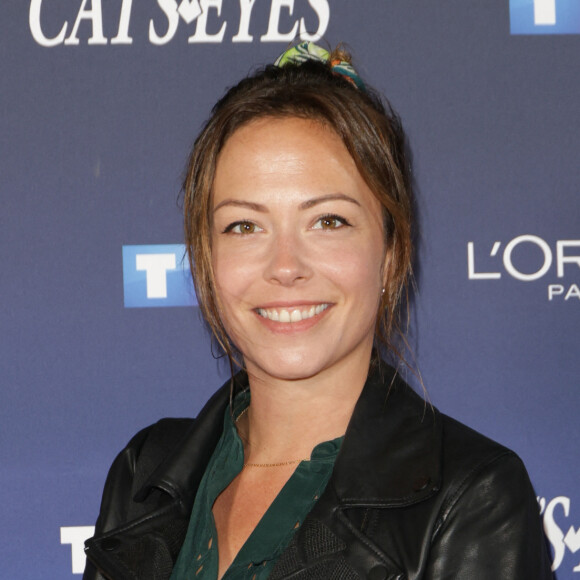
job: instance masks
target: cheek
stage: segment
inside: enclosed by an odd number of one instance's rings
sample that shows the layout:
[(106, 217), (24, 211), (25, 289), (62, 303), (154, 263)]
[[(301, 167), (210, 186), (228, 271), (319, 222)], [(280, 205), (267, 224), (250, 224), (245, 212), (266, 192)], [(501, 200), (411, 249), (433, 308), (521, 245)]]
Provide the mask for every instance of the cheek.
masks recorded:
[(218, 244), (213, 251), (213, 267), (216, 284), (216, 290), (219, 297), (224, 302), (227, 297), (238, 294), (240, 290), (239, 286), (247, 278), (242, 275), (245, 268), (244, 261), (238, 259), (230, 252), (226, 251)]
[(325, 256), (321, 262), (328, 275), (334, 279), (343, 286), (358, 294), (368, 296), (378, 295), (382, 286), (383, 247), (376, 247), (372, 246), (362, 247), (344, 247), (334, 256)]
[(243, 244), (227, 240), (213, 244), (212, 252), (212, 264), (218, 290), (231, 295), (238, 295), (249, 286), (259, 273), (260, 258), (264, 250), (257, 244), (252, 244), (245, 240)]
[(214, 252), (213, 267), (215, 279), (216, 292), (220, 307), (220, 317), (229, 335), (235, 335), (236, 320), (244, 310), (244, 298), (248, 296), (249, 290), (256, 277), (256, 272), (252, 271), (251, 261), (239, 260), (225, 252), (221, 254), (218, 250)]

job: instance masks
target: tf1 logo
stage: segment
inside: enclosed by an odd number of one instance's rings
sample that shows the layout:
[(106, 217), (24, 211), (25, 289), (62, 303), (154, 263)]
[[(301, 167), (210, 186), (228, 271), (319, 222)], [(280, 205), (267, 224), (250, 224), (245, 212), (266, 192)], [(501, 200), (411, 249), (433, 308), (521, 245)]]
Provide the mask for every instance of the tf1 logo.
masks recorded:
[(144, 307), (197, 306), (197, 301), (194, 290), (184, 245), (180, 244), (170, 245), (131, 245), (123, 246), (123, 270), (124, 302), (125, 308)]
[(510, 12), (510, 30), (512, 35), (521, 34), (580, 34), (580, 2), (576, 0), (509, 0)]

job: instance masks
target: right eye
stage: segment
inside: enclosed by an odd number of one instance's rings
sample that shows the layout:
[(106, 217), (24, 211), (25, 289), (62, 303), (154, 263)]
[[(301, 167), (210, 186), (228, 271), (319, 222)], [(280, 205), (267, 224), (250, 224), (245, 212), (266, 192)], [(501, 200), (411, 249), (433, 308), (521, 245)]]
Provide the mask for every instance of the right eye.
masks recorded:
[(249, 221), (237, 221), (228, 225), (222, 233), (230, 233), (239, 235), (243, 235), (252, 234), (263, 230), (254, 223)]

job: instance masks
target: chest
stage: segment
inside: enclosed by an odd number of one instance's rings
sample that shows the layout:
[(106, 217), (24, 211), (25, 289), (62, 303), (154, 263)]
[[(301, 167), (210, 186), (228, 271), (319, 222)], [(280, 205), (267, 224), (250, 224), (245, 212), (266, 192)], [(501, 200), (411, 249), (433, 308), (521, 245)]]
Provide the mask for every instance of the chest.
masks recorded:
[(292, 474), (294, 467), (289, 466), (276, 469), (264, 469), (256, 468), (244, 469), (217, 498), (213, 506), (212, 511), (216, 527), (219, 550), (219, 578), (223, 575), (270, 507)]

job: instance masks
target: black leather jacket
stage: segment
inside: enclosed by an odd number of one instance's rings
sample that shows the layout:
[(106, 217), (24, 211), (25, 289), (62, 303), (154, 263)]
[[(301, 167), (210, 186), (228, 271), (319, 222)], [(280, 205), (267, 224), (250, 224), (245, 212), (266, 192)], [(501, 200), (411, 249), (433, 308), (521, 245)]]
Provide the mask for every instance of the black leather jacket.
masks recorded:
[[(434, 409), (413, 392), (386, 364), (372, 370), (355, 409), (327, 488), (276, 565), (270, 579), (386, 579), (542, 580), (552, 578), (535, 495), (523, 464), (515, 454)], [(214, 395), (196, 419), (165, 419), (137, 434), (115, 460), (108, 477), (94, 537), (86, 542), (87, 566), (83, 580), (155, 580), (168, 579), (185, 535), (197, 487), (222, 431), (224, 411), (229, 402), (229, 382)]]

